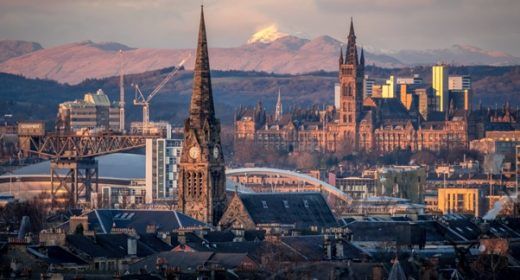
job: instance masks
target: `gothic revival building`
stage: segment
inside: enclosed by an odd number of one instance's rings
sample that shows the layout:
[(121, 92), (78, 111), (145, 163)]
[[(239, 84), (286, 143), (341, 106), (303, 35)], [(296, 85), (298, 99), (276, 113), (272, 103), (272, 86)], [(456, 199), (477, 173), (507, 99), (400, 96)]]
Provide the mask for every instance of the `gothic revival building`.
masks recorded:
[(213, 224), (215, 224), (220, 220), (226, 205), (225, 182), (225, 169), (223, 155), (221, 151), (220, 122), (215, 116), (211, 82), (209, 60), (203, 10), (201, 6), (201, 14), (194, 72), (193, 85), (189, 116), (184, 125), (184, 139), (178, 174), (178, 210), (198, 220)]
[(363, 50), (358, 54), (353, 23), (351, 21), (346, 52), (341, 51), (339, 58), (339, 102), (322, 110), (315, 108), (307, 110), (298, 109), (285, 114), (281, 112), (282, 105), (279, 97), (275, 116), (268, 116), (261, 104), (255, 108), (240, 108), (236, 114), (235, 123), (235, 143), (241, 145), (241, 141), (254, 141), (257, 145), (280, 150), (299, 151), (342, 152), (365, 151), (376, 151), (385, 152), (401, 149), (420, 150), (425, 149), (434, 150), (451, 149), (459, 147), (465, 148), (468, 144), (468, 111), (450, 106), (450, 110), (443, 112), (432, 112), (422, 115), (419, 104), (404, 104), (401, 98), (363, 97), (365, 62)]

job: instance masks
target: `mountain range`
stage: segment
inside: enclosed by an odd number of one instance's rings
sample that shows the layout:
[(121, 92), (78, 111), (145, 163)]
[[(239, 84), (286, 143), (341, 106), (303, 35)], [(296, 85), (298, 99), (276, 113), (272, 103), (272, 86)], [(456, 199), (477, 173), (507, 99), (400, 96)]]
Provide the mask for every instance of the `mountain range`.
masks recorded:
[[(194, 49), (170, 49), (134, 48), (115, 42), (99, 43), (88, 41), (66, 44), (43, 49), (39, 43), (16, 41), (0, 41), (0, 72), (22, 75), (29, 78), (50, 79), (62, 83), (77, 84), (86, 79), (94, 79), (118, 75), (121, 64), (128, 75), (174, 66), (187, 57), (185, 68), (192, 69), (194, 60)], [(336, 71), (341, 42), (329, 36), (321, 36), (311, 40), (278, 32), (276, 28), (270, 27), (270, 31), (253, 35), (247, 44), (236, 47), (210, 49), (211, 67), (215, 70), (261, 71), (270, 73), (297, 74), (321, 71)], [(455, 45), (449, 48), (430, 50), (406, 50), (387, 52), (375, 50), (365, 52), (367, 64), (388, 68), (397, 68), (416, 65), (429, 65), (440, 62), (458, 65), (490, 65), (499, 66), (520, 64), (520, 58), (501, 52), (484, 50), (471, 46)], [(123, 55), (119, 56), (119, 50), (123, 50)]]

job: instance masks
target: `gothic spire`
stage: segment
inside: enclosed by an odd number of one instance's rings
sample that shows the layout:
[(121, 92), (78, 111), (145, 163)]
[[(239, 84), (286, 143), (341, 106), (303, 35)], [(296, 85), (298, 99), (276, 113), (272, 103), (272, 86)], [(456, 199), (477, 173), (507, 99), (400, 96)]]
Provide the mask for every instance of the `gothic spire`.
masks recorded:
[(343, 52), (342, 47), (341, 45), (340, 50), (339, 63), (340, 65), (344, 63)]
[(353, 21), (353, 17), (351, 17), (350, 27), (349, 34), (349, 39), (352, 36), (356, 37), (355, 36)]
[(353, 21), (353, 19), (351, 18), (349, 35), (348, 36), (347, 51), (345, 60), (345, 64), (357, 65), (358, 64), (358, 60), (356, 42), (356, 38), (354, 30)]
[(206, 119), (215, 119), (210, 72), (205, 23), (204, 17), (203, 6), (201, 6), (201, 11), (197, 46), (194, 70), (193, 84), (190, 111), (190, 122), (192, 126), (202, 127)]
[(365, 49), (361, 48), (360, 63), (363, 67), (365, 64), (364, 50)]
[(283, 109), (281, 99), (281, 92), (279, 88), (278, 95), (275, 111), (275, 119), (276, 121), (280, 121), (283, 113)]

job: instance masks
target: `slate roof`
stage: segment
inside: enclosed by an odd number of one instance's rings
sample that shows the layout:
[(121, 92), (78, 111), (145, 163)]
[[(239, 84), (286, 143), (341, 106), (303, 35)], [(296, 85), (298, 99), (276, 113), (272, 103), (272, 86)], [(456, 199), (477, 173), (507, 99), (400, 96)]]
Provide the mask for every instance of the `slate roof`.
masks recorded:
[[(300, 236), (282, 237), (280, 241), (293, 250), (298, 252), (300, 255), (304, 256), (306, 260), (313, 261), (320, 261), (323, 259), (325, 252), (323, 245), (324, 235), (309, 235), (307, 236)], [(343, 241), (344, 258), (347, 259), (357, 260), (361, 259), (365, 256), (369, 256), (369, 254), (361, 249), (355, 246), (349, 242)]]
[(395, 98), (372, 98), (377, 105), (379, 116), (384, 120), (411, 120), (412, 118), (404, 106), (399, 99)]
[(216, 253), (211, 257), (210, 261), (213, 263), (217, 263), (228, 269), (234, 269), (241, 265), (241, 264), (244, 260), (244, 259), (248, 257), (246, 253)]
[[(191, 227), (203, 227), (208, 225), (176, 211), (164, 210), (150, 210), (128, 209), (97, 209), (85, 214), (88, 218), (89, 226), (89, 230), (93, 230), (97, 233), (101, 233), (106, 234), (111, 232), (113, 225), (117, 228), (134, 228), (139, 235), (146, 234), (146, 230), (147, 226), (152, 224), (157, 226), (157, 231), (168, 232), (182, 228)], [(68, 226), (68, 221), (64, 226)]]
[(298, 193), (253, 193), (255, 194), (246, 193), (238, 194), (246, 210), (255, 224), (293, 224), (298, 228), (307, 228), (311, 226), (326, 227), (337, 226), (338, 224), (331, 210), (323, 197), (320, 193), (306, 192)]
[(441, 242), (450, 240), (457, 241), (464, 241), (464, 238), (455, 234), (445, 227), (436, 221), (420, 221), (415, 223), (411, 223), (407, 221), (354, 221), (347, 226), (352, 232), (352, 241), (371, 241), (375, 242), (396, 241), (402, 233), (400, 231), (404, 225), (412, 224), (425, 230), (426, 236), (426, 242)]
[(195, 272), (198, 266), (201, 266), (207, 263), (210, 258), (214, 253), (212, 252), (176, 252), (170, 251), (168, 252), (163, 252), (152, 255), (147, 257), (142, 260), (130, 265), (129, 268), (131, 272), (136, 272), (142, 269), (146, 269), (149, 271), (155, 269), (157, 259), (160, 258), (164, 260), (169, 266), (174, 267), (179, 267), (183, 271), (190, 271)]
[(506, 238), (520, 238), (520, 232), (516, 231), (511, 228), (506, 224), (501, 221), (495, 220), (491, 220), (493, 221), (489, 221), (490, 230), (489, 233), (494, 235), (494, 236)]
[[(68, 245), (74, 249), (82, 252), (92, 257), (124, 258), (128, 252), (127, 244), (128, 236), (124, 234), (99, 234), (94, 237), (79, 235), (68, 235), (66, 238)], [(137, 257), (143, 257), (162, 251), (168, 251), (172, 249), (172, 247), (155, 237), (148, 235), (142, 235), (137, 241)]]
[(28, 252), (41, 260), (49, 264), (62, 265), (67, 265), (72, 264), (82, 266), (88, 266), (88, 263), (84, 261), (76, 256), (72, 254), (63, 248), (58, 246), (30, 246), (26, 248)]
[(223, 242), (211, 244), (211, 247), (214, 251), (222, 253), (248, 253), (253, 254), (258, 248), (262, 246), (263, 242), (253, 241), (246, 241), (242, 242)]
[[(204, 236), (204, 240), (205, 240), (211, 243), (222, 242), (232, 242), (236, 236), (232, 231), (209, 231)], [(243, 238), (246, 241), (260, 241), (265, 239), (265, 230), (245, 230)]]
[(468, 219), (460, 218), (462, 219), (454, 219), (444, 220), (444, 223), (454, 232), (458, 235), (462, 236), (464, 239), (469, 240), (477, 240), (481, 233), (481, 231), (479, 227)]
[(171, 251), (169, 252), (163, 252), (149, 256), (140, 261), (130, 265), (130, 271), (135, 272), (145, 268), (150, 271), (155, 269), (157, 260), (160, 259), (164, 261), (167, 266), (172, 267), (179, 267), (184, 272), (196, 272), (197, 267), (206, 265), (210, 263), (215, 264), (215, 263), (220, 265), (227, 269), (233, 269), (240, 265), (247, 256), (247, 254), (241, 253), (225, 253), (203, 252), (179, 252)]

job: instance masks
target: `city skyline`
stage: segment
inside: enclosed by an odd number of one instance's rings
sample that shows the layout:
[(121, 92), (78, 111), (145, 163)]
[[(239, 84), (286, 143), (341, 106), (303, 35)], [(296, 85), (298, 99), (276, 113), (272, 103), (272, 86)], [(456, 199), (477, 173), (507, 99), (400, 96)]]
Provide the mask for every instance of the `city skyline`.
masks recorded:
[[(245, 44), (252, 34), (266, 27), (276, 25), (281, 32), (305, 38), (313, 38), (323, 35), (329, 35), (345, 42), (344, 31), (351, 16), (355, 19), (357, 30), (365, 35), (358, 40), (361, 45), (380, 50), (425, 49), (447, 48), (455, 44), (471, 45), (490, 50), (502, 51), (520, 57), (520, 50), (516, 47), (520, 42), (520, 34), (517, 30), (520, 21), (515, 13), (520, 3), (508, 0), (494, 1), (435, 1), (431, 0), (411, 1), (406, 0), (392, 1), (374, 1), (367, 5), (360, 0), (340, 1), (333, 0), (321, 1), (266, 1), (256, 2), (250, 1), (234, 3), (230, 0), (212, 1), (203, 2), (209, 12), (207, 21), (212, 23), (208, 29), (213, 47), (229, 47)], [(106, 1), (81, 1), (44, 0), (37, 3), (25, 0), (13, 2), (1, 0), (0, 23), (4, 27), (0, 32), (0, 38), (36, 41), (47, 47), (85, 40), (119, 42), (134, 47), (165, 48), (188, 48), (195, 43), (191, 35), (196, 31), (190, 22), (196, 17), (200, 3), (185, 1), (168, 0), (140, 1), (135, 0), (125, 1), (116, 0)], [(230, 26), (234, 29), (232, 35), (228, 34)], [(438, 40), (441, 31), (443, 40)]]

